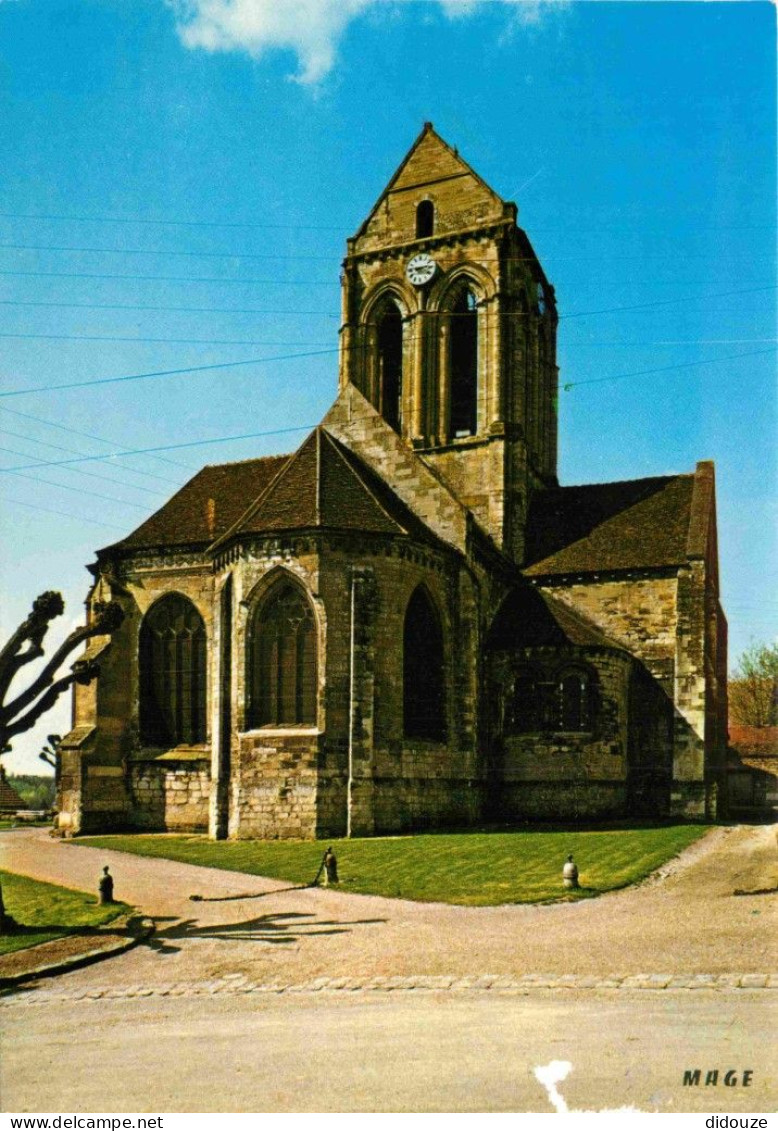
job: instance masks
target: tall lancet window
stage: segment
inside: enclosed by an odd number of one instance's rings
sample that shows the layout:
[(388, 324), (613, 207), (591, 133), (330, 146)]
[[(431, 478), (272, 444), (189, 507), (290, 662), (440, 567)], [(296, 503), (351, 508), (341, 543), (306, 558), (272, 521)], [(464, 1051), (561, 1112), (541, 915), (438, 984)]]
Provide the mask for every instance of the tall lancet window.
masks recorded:
[(476, 434), (477, 429), (478, 351), (478, 319), (475, 296), (470, 289), (465, 289), (460, 294), (451, 309), (450, 350), (451, 397), (450, 432), (453, 438)]
[(140, 677), (140, 740), (147, 745), (172, 747), (182, 744), (198, 744), (206, 740), (206, 635), (203, 619), (191, 601), (179, 594), (169, 594), (154, 604), (144, 618), (141, 627), (139, 645)]
[(404, 732), (406, 737), (444, 741), (446, 732), (444, 652), (441, 625), (435, 609), (425, 590), (420, 586), (414, 592), (407, 607), (404, 626), (403, 650)]
[(270, 725), (310, 725), (316, 722), (317, 682), (316, 634), (312, 608), (296, 585), (280, 582), (264, 602), (255, 608), (248, 626), (247, 721), (250, 729)]
[(391, 427), (399, 432), (402, 424), (402, 373), (403, 351), (403, 325), (401, 313), (396, 304), (390, 300), (382, 305), (378, 316), (377, 333), (377, 349), (379, 408), (384, 418)]

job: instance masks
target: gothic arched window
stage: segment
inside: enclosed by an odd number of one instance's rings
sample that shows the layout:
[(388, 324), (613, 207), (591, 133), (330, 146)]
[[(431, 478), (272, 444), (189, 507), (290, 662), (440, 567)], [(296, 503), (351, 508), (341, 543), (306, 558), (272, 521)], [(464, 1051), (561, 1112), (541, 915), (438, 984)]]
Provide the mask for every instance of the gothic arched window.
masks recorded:
[(454, 437), (473, 435), (477, 430), (478, 350), (478, 318), (475, 295), (467, 287), (460, 294), (451, 308), (450, 353), (451, 406), (450, 415), (450, 434)]
[(416, 239), (431, 237), (434, 231), (434, 206), (432, 200), (423, 200), (417, 205), (416, 212)]
[(270, 725), (308, 725), (316, 723), (317, 685), (316, 631), (312, 607), (295, 584), (281, 583), (254, 611), (249, 624), (247, 657), (248, 663), (247, 686), (248, 690), (247, 725), (249, 729)]
[(589, 675), (585, 670), (576, 668), (565, 671), (559, 677), (557, 692), (558, 716), (558, 729), (562, 731), (587, 731), (591, 729), (591, 683)]
[(172, 747), (177, 745), (203, 743), (206, 738), (206, 637), (203, 619), (191, 601), (178, 594), (170, 594), (154, 604), (145, 617), (141, 627), (139, 645), (140, 679), (140, 740), (147, 745)]
[(398, 432), (402, 422), (402, 373), (403, 351), (403, 327), (402, 316), (396, 304), (390, 300), (383, 303), (377, 319), (377, 352), (379, 399), (380, 410), (387, 423)]
[(444, 740), (446, 734), (445, 711), (445, 685), (443, 636), (437, 612), (425, 590), (420, 586), (414, 592), (407, 607), (404, 626), (403, 643), (404, 731), (405, 737)]

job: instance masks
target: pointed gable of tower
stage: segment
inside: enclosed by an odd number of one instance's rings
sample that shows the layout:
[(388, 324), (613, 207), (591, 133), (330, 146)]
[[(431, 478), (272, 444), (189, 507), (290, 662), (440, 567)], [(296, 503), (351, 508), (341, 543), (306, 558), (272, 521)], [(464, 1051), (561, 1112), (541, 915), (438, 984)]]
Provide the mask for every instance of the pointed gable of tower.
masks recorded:
[[(351, 251), (357, 247), (363, 252), (391, 244), (411, 241), (501, 220), (513, 206), (506, 204), (452, 147), (445, 142), (428, 121), (356, 235), (349, 243)], [(431, 218), (430, 230), (418, 231), (420, 205)]]

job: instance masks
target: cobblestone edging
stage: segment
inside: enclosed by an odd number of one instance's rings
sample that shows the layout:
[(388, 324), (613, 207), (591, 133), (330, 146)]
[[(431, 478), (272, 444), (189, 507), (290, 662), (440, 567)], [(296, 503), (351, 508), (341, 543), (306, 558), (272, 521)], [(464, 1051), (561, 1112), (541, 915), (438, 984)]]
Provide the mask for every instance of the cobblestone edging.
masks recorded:
[(489, 992), (503, 994), (526, 994), (536, 990), (659, 990), (736, 992), (744, 990), (778, 990), (778, 974), (667, 974), (625, 975), (534, 975), (428, 976), (322, 977), (298, 984), (272, 983), (255, 983), (242, 974), (230, 974), (213, 981), (172, 983), (144, 986), (110, 987), (59, 991), (27, 988), (24, 998), (17, 996), (24, 988), (5, 993), (7, 1003), (41, 1005), (62, 1001), (121, 1000), (140, 998), (186, 997), (250, 994), (263, 995), (332, 994), (408, 992)]
[[(147, 940), (155, 931), (154, 922), (143, 917), (136, 926), (137, 916), (131, 915), (116, 920), (109, 924), (106, 933), (115, 934), (121, 930), (128, 930), (126, 936), (106, 945), (98, 945), (93, 948), (58, 960), (31, 966), (17, 973), (0, 975), (0, 993), (10, 990), (20, 984), (65, 973), (120, 954)], [(34, 948), (30, 948), (31, 963), (35, 961)], [(94, 938), (99, 939), (99, 933)]]

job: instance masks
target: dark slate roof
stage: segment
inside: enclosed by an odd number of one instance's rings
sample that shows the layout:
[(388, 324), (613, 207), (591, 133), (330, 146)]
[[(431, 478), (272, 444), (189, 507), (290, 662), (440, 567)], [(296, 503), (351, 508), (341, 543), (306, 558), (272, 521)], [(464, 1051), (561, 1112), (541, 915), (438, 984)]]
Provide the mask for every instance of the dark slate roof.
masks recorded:
[(182, 545), (207, 545), (227, 531), (238, 519), (251, 501), (264, 491), (280, 470), (291, 459), (287, 454), (205, 467), (188, 482), (162, 507), (126, 538), (114, 544), (107, 550), (130, 550), (159, 547), (171, 548)]
[(604, 634), (596, 624), (558, 599), (540, 589), (522, 582), (505, 599), (495, 618), (487, 638), (487, 648), (500, 651), (520, 648), (573, 645), (581, 647), (604, 647), (623, 650), (621, 645)]
[(317, 427), (262, 493), (215, 543), (214, 548), (242, 536), (277, 531), (323, 528), (382, 534), (412, 534), (428, 541), (436, 538), (432, 533), (370, 468), (322, 427)]
[(657, 568), (681, 565), (688, 557), (695, 475), (680, 475), (629, 481), (558, 488), (536, 493), (530, 507), (527, 535), (527, 575), (536, 576)]

